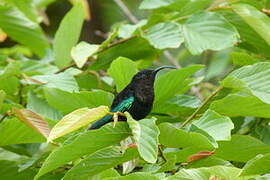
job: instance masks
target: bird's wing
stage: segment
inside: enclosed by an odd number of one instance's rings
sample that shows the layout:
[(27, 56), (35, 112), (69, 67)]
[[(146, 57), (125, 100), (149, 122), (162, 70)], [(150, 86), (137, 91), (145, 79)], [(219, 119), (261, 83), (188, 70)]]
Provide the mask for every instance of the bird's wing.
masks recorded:
[(124, 100), (120, 103), (114, 108), (110, 111), (112, 112), (124, 112), (128, 110), (132, 105), (135, 99), (134, 96), (130, 96), (130, 97)]
[[(114, 108), (110, 111), (113, 112), (124, 112), (128, 110), (132, 105), (132, 103), (133, 103), (135, 99), (134, 96), (132, 96), (128, 97), (128, 98), (124, 100), (120, 103)], [(89, 127), (89, 131), (91, 129), (97, 129), (101, 127), (111, 121), (112, 115), (108, 115), (106, 116), (92, 124), (90, 128)]]

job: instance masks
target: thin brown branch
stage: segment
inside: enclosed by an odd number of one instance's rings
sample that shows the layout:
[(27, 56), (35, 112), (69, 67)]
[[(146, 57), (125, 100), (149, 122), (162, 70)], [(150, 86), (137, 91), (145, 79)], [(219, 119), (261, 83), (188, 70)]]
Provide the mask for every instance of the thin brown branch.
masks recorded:
[(139, 20), (138, 20), (136, 16), (134, 16), (126, 5), (120, 0), (114, 0), (114, 1), (119, 7), (128, 18), (131, 22), (135, 24), (138, 23)]
[(0, 122), (0, 123), (4, 121), (3, 120), (8, 116), (8, 113), (6, 113), (1, 117)]
[(178, 60), (174, 58), (168, 50), (166, 50), (165, 52), (164, 50), (164, 55), (168, 60), (168, 61), (179, 69), (180, 67), (181, 69), (181, 66), (178, 62)]
[(204, 100), (200, 107), (199, 107), (194, 111), (192, 115), (187, 118), (186, 121), (183, 122), (181, 126), (182, 129), (184, 127), (192, 121), (203, 107), (219, 92), (223, 87), (224, 86), (221, 86), (219, 87), (209, 96)]

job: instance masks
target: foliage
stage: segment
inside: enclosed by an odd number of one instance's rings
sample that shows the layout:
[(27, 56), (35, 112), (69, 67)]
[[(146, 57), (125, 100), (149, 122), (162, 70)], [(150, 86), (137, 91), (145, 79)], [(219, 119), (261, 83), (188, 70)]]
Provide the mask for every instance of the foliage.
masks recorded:
[[(269, 0), (184, 0), (98, 1), (90, 5), (87, 0), (71, 0), (67, 2), (51, 0), (0, 0), (0, 169), (1, 179), (21, 180), (40, 179), (48, 180), (73, 179), (87, 180), (164, 179), (233, 180), (255, 180), (270, 179), (270, 37)], [(176, 66), (177, 70), (159, 72), (155, 84), (155, 99), (152, 111), (147, 118), (136, 122), (126, 111), (127, 122), (110, 123), (97, 130), (87, 131), (87, 126), (110, 113), (109, 108), (116, 93), (124, 89), (138, 71), (169, 64)], [(69, 7), (58, 23), (52, 10), (54, 6), (62, 13), (64, 7)], [(99, 33), (93, 33), (99, 23)], [(91, 28), (84, 25), (89, 23), (91, 17)], [(85, 35), (96, 38), (89, 40)]]

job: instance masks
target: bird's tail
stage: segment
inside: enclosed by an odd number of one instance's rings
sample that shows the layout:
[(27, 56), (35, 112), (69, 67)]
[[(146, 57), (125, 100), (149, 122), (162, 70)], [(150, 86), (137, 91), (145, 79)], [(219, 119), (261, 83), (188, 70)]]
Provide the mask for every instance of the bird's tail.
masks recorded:
[(97, 129), (110, 122), (112, 118), (112, 115), (108, 115), (99, 120), (93, 123), (88, 129), (89, 130)]

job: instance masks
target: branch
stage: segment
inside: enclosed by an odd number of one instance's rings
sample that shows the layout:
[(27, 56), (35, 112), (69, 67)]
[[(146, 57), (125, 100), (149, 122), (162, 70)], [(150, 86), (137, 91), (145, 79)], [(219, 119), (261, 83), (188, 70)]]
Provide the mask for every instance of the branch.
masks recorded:
[(114, 1), (119, 7), (128, 18), (133, 24), (135, 24), (139, 22), (139, 21), (136, 16), (134, 16), (125, 4), (120, 0), (114, 0)]
[(181, 126), (182, 129), (184, 127), (192, 121), (203, 107), (219, 92), (223, 87), (224, 86), (221, 86), (219, 87), (209, 96), (204, 100), (200, 107), (199, 107), (194, 111), (192, 115), (187, 118), (186, 121), (183, 122)]

